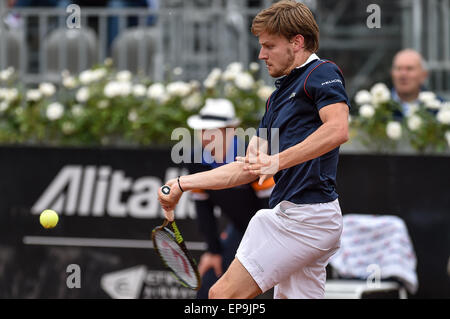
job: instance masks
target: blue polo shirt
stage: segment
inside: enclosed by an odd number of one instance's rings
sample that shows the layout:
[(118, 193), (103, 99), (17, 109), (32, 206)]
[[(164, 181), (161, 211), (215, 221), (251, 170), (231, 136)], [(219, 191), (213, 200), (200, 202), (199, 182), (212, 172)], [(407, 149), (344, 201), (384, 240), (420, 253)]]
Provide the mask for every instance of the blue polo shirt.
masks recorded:
[[(330, 61), (319, 59), (314, 53), (304, 65), (293, 70), (290, 74), (279, 79), (275, 83), (276, 89), (266, 103), (266, 111), (260, 123), (258, 131), (258, 137), (267, 138), (269, 146), (269, 154), (277, 153), (276, 139), (279, 141), (278, 152), (281, 152), (301, 142), (319, 128), (323, 124), (318, 113), (321, 108), (334, 103), (343, 102), (350, 106), (349, 100), (346, 93), (344, 79), (339, 67)], [(329, 202), (335, 200), (338, 196), (336, 189), (336, 175), (339, 152), (339, 146), (329, 152), (317, 158), (280, 171), (274, 175), (275, 185), (270, 198), (269, 204), (272, 209), (281, 201), (285, 200), (298, 204), (308, 204)], [(266, 129), (265, 133), (260, 129)]]

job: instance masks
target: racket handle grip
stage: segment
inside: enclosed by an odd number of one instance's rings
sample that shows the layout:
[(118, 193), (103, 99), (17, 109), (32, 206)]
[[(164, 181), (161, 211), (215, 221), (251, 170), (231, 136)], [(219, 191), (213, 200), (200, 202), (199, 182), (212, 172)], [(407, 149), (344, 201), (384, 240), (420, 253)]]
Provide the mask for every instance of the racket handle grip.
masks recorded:
[(167, 211), (164, 210), (165, 216), (166, 219), (170, 222), (174, 221), (174, 212), (173, 210)]
[[(174, 219), (174, 212), (173, 210), (169, 211), (164, 210), (165, 218), (170, 222), (172, 222)], [(168, 195), (170, 192), (170, 187), (166, 185), (165, 185), (161, 187), (161, 192), (166, 195)]]

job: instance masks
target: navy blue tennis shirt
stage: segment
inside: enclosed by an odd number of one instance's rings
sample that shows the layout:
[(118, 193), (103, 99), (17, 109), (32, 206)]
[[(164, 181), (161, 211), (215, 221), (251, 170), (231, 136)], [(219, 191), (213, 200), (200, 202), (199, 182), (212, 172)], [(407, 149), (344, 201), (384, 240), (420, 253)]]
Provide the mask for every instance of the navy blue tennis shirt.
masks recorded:
[[(267, 137), (270, 155), (276, 153), (276, 139), (279, 140), (279, 153), (303, 141), (323, 124), (319, 115), (319, 110), (323, 107), (334, 103), (345, 102), (350, 108), (350, 104), (345, 89), (345, 82), (341, 71), (332, 61), (321, 60), (314, 54), (301, 66), (291, 71), (288, 75), (281, 78), (275, 82), (276, 88), (268, 100), (266, 106), (266, 111), (261, 121), (257, 135), (263, 138)], [(339, 152), (339, 146), (329, 152), (317, 158), (280, 171), (273, 176), (276, 184), (272, 192), (269, 203), (270, 208), (274, 208), (279, 203), (284, 200), (299, 204), (325, 203), (335, 200), (338, 196), (336, 189), (336, 176)], [(267, 129), (265, 136), (261, 133), (263, 128)]]

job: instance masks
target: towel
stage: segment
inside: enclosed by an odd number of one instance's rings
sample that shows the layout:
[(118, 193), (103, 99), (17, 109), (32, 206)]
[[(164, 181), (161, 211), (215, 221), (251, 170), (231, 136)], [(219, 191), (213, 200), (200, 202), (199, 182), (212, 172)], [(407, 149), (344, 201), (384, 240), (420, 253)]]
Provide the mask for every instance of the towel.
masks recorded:
[(334, 255), (330, 262), (332, 266), (340, 276), (347, 278), (369, 279), (379, 275), (379, 279), (394, 278), (403, 283), (408, 292), (414, 294), (418, 288), (418, 282), (416, 270), (416, 255), (405, 224), (401, 218), (395, 216), (361, 215), (349, 214), (343, 216), (343, 230), (341, 238), (341, 247), (338, 252)]

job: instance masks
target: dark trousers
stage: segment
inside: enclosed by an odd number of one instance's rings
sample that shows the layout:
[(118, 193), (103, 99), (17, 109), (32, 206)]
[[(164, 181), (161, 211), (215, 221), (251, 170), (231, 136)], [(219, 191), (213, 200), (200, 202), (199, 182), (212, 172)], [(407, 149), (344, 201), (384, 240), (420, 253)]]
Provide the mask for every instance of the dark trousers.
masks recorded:
[[(238, 248), (243, 235), (242, 233), (238, 231), (230, 224), (227, 227), (225, 231), (227, 233), (227, 237), (221, 241), (222, 253), (222, 267), (223, 273), (227, 270), (233, 260), (234, 260), (236, 252)], [(209, 290), (213, 285), (219, 278), (215, 274), (214, 269), (210, 269), (202, 276), (202, 284), (200, 289), (197, 293), (197, 299), (207, 299)]]

